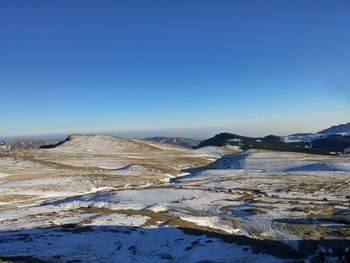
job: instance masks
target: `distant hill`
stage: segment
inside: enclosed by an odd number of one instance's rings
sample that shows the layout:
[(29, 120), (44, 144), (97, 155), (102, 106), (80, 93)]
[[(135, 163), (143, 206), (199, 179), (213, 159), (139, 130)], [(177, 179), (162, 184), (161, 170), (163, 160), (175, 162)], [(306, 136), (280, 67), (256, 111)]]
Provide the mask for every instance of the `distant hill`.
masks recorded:
[(350, 147), (350, 135), (348, 136), (336, 134), (334, 134), (328, 136), (324, 138), (317, 139), (313, 141), (312, 142), (312, 148), (316, 148), (326, 150), (332, 152), (344, 152), (344, 150)]
[(344, 124), (336, 125), (331, 127), (318, 132), (318, 134), (323, 134), (327, 135), (332, 134), (345, 133), (350, 135), (350, 123), (346, 123), (348, 124)]
[(198, 147), (213, 146), (223, 146), (228, 145), (240, 147), (242, 150), (257, 149), (283, 151), (299, 152), (317, 154), (330, 154), (328, 149), (330, 149), (329, 147), (321, 148), (323, 147), (317, 148), (316, 147), (310, 148), (311, 144), (308, 142), (298, 141), (300, 142), (287, 142), (283, 141), (281, 137), (273, 135), (268, 136), (260, 138), (248, 137), (235, 134), (227, 133), (220, 133), (211, 138), (201, 142)]
[(160, 142), (164, 143), (177, 145), (189, 148), (193, 148), (198, 146), (200, 142), (199, 140), (189, 139), (190, 138), (176, 137), (162, 137), (156, 136), (158, 137), (153, 137), (143, 138), (146, 140), (151, 141)]
[(52, 144), (54, 144), (58, 142), (57, 140), (4, 140), (0, 141), (0, 151), (22, 150), (29, 149), (34, 149), (39, 148), (43, 145)]
[(41, 146), (40, 148), (46, 149), (54, 148), (60, 151), (72, 151), (103, 152), (109, 153), (110, 152), (130, 152), (153, 151), (162, 151), (162, 148), (145, 141), (141, 140), (132, 139), (128, 139), (116, 136), (104, 135), (82, 134), (71, 134), (64, 140), (55, 144), (50, 144)]
[(328, 135), (320, 134), (304, 133), (300, 133), (298, 134), (293, 134), (286, 136), (282, 137), (282, 140), (287, 143), (296, 142), (310, 142), (320, 138), (326, 137)]
[(291, 134), (282, 138), (283, 141), (287, 143), (296, 142), (311, 142), (320, 139), (325, 138), (330, 135), (336, 134), (345, 135), (350, 135), (350, 123), (346, 124), (344, 124), (336, 125), (318, 132), (319, 133), (303, 133)]
[(289, 136), (307, 136), (314, 135), (314, 133), (297, 133), (288, 135)]

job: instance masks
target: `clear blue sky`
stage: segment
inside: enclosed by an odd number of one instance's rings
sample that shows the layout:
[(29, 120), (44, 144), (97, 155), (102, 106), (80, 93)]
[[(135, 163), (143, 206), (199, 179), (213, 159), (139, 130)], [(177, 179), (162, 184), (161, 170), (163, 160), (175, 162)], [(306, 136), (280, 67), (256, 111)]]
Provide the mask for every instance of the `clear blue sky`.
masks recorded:
[(206, 136), (217, 131), (229, 131), (248, 135), (281, 134), (305, 131), (317, 131), (330, 125), (350, 121), (350, 1), (282, 0), (270, 1), (230, 0), (224, 1), (182, 0), (172, 1), (116, 1), (35, 1), (1, 0), (0, 8), (0, 136), (103, 131), (140, 131), (151, 130), (161, 135), (163, 129), (172, 135)]

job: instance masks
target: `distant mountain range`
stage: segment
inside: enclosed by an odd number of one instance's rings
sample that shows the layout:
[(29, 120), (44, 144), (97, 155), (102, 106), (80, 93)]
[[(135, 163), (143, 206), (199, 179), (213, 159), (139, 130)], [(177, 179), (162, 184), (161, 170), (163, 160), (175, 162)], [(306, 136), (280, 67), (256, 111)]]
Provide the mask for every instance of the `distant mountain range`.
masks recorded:
[(220, 133), (211, 138), (201, 142), (198, 147), (213, 146), (223, 146), (227, 145), (236, 146), (243, 150), (254, 149), (285, 151), (299, 152), (319, 154), (329, 154), (329, 152), (324, 150), (318, 149), (312, 149), (309, 143), (301, 141), (299, 142), (291, 142), (287, 143), (282, 140), (282, 137), (271, 135), (264, 137), (248, 137), (235, 134), (227, 133)]
[[(323, 130), (317, 133), (298, 133), (285, 136), (267, 136), (263, 138), (257, 138), (249, 137), (228, 133), (222, 133), (214, 136), (213, 138), (203, 141), (180, 137), (149, 137), (144, 139), (147, 140), (178, 145), (191, 148), (197, 148), (205, 146), (221, 146), (226, 145), (226, 140), (225, 138), (238, 141), (238, 140), (242, 140), (246, 142), (246, 148), (247, 144), (252, 145), (251, 147), (259, 145), (259, 147), (271, 149), (271, 148), (291, 150), (292, 147), (295, 150), (308, 149), (304, 151), (314, 151), (318, 152), (318, 150), (309, 150), (312, 147), (311, 142), (315, 142), (317, 145), (321, 142), (323, 148), (322, 140), (328, 136), (334, 134), (339, 134), (344, 136), (349, 135), (350, 137), (350, 123), (346, 124), (340, 124)], [(331, 141), (337, 140), (344, 141), (338, 136)], [(329, 148), (334, 150), (334, 147), (326, 147)], [(272, 146), (271, 140), (275, 142)], [(338, 150), (343, 148), (335, 147)], [(234, 144), (231, 140), (231, 145)], [(319, 140), (316, 143), (315, 140)]]
[(317, 149), (323, 149), (332, 152), (342, 152), (349, 153), (350, 151), (350, 135), (349, 135), (332, 134), (324, 138), (320, 138), (315, 140), (311, 142), (311, 147)]
[[(203, 141), (188, 138), (178, 137), (160, 137), (162, 136), (144, 138), (144, 140), (169, 144), (190, 148), (197, 148), (209, 146), (222, 146), (229, 145), (238, 147), (244, 150), (249, 149), (259, 149), (285, 151), (302, 152), (318, 154), (326, 154), (342, 152), (348, 152), (350, 147), (350, 123), (333, 126), (316, 133), (299, 133), (286, 136), (279, 136), (271, 135), (263, 137), (251, 137), (228, 133), (222, 133), (218, 134), (213, 137)], [(75, 135), (70, 135), (65, 141), (51, 140), (6, 140), (0, 141), (0, 151), (19, 150), (25, 149), (46, 148), (53, 148), (70, 141)], [(95, 147), (103, 148), (99, 142)]]
[(323, 134), (328, 135), (332, 134), (347, 133), (350, 135), (350, 123), (346, 123), (348, 124), (344, 124), (336, 125), (318, 132), (318, 134)]
[(288, 143), (291, 142), (298, 142), (302, 141), (307, 142), (312, 142), (316, 140), (324, 138), (331, 135), (337, 135), (350, 136), (350, 123), (346, 124), (344, 124), (336, 125), (318, 132), (316, 133), (303, 133), (293, 134), (286, 136), (282, 137), (283, 141)]
[(221, 133), (200, 143), (198, 147), (213, 146), (221, 146), (230, 145), (239, 147), (243, 150), (252, 149), (259, 149), (285, 151), (300, 152), (319, 154), (334, 154), (339, 152), (344, 153), (342, 152), (348, 153), (350, 148), (350, 123), (335, 126), (321, 131), (316, 134), (308, 133), (291, 134), (291, 135), (282, 137), (273, 135), (258, 138), (242, 136), (240, 135), (228, 133)]
[(146, 140), (151, 141), (160, 142), (164, 143), (177, 145), (189, 148), (194, 148), (198, 146), (201, 141), (199, 140), (192, 139), (180, 137), (161, 137), (157, 136), (159, 137), (153, 137), (143, 138)]
[(34, 149), (38, 148), (43, 145), (54, 144), (58, 142), (57, 140), (2, 140), (4, 141), (0, 141), (0, 151), (22, 150), (29, 149)]
[(285, 142), (282, 137), (272, 135), (260, 138), (248, 137), (238, 135), (229, 133), (220, 133), (211, 138), (200, 143), (198, 147), (213, 146), (223, 146), (228, 145), (240, 147), (242, 150), (255, 149), (272, 150), (283, 151), (300, 152), (314, 154), (335, 154), (339, 152), (348, 152), (350, 145), (350, 136), (340, 135), (335, 134), (324, 137), (321, 137), (311, 141), (303, 141)]

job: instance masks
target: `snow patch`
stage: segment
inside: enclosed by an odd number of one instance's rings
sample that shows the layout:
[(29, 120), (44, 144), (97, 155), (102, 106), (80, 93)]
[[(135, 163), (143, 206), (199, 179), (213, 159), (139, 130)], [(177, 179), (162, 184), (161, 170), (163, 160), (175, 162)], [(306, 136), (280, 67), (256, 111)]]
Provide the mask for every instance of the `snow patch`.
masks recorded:
[(5, 177), (10, 176), (10, 174), (0, 172), (0, 178), (4, 178)]
[(186, 221), (192, 222), (200, 226), (202, 226), (209, 227), (214, 229), (218, 229), (231, 234), (235, 234), (240, 233), (240, 229), (237, 229), (233, 228), (229, 221), (216, 216), (194, 217), (196, 216), (184, 216), (180, 218)]
[(131, 226), (135, 227), (137, 226), (141, 226), (146, 223), (146, 221), (150, 218), (146, 216), (136, 215), (115, 214), (108, 214), (106, 215), (101, 215), (94, 219), (89, 223), (85, 224), (87, 225), (102, 226)]

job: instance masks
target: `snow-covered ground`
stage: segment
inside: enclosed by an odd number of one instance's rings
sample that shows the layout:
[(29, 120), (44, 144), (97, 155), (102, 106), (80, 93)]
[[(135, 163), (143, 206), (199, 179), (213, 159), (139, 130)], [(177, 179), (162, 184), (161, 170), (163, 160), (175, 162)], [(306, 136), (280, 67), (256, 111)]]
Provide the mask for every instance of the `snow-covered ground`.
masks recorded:
[(0, 173), (0, 178), (9, 176), (11, 174), (5, 173)]
[[(312, 155), (308, 154), (252, 150), (233, 154), (237, 149), (210, 147), (194, 150), (152, 142), (95, 136), (75, 137), (57, 148), (45, 150), (31, 150), (0, 154), (0, 259), (14, 260), (20, 258), (56, 262), (79, 260), (89, 262), (251, 262), (311, 261), (317, 258), (319, 246), (325, 247), (344, 246), (349, 242), (349, 226), (332, 220), (332, 206), (346, 204), (350, 186), (350, 157)], [(307, 242), (308, 250), (304, 247)]]
[(268, 172), (289, 172), (293, 171), (298, 172), (328, 172), (332, 171), (337, 172), (350, 172), (349, 157), (336, 157), (317, 155), (309, 155), (301, 153), (267, 151), (259, 150), (251, 150), (237, 154), (227, 155), (208, 165), (207, 169), (239, 169)]
[(64, 208), (67, 210), (76, 209), (82, 207), (90, 207), (88, 206), (100, 207), (117, 210), (120, 209), (130, 209), (139, 210), (146, 209), (160, 211), (165, 211), (169, 209), (175, 209), (184, 210), (189, 209), (194, 210), (207, 211), (212, 205), (212, 203), (220, 200), (233, 199), (237, 198), (240, 196), (221, 192), (214, 192), (192, 189), (155, 188), (146, 189), (126, 190), (102, 192), (74, 197), (59, 201), (48, 203), (58, 207), (58, 209)]
[(298, 142), (310, 142), (314, 140), (326, 137), (328, 135), (320, 134), (294, 134), (296, 135), (291, 135), (282, 137), (282, 140), (287, 143)]
[(212, 157), (216, 158), (220, 158), (228, 154), (231, 154), (239, 152), (239, 150), (238, 148), (233, 146), (225, 147), (207, 146), (196, 149), (196, 150), (193, 151), (194, 153)]
[(217, 238), (207, 237), (203, 232), (201, 236), (188, 234), (177, 228), (163, 227), (145, 229), (141, 228), (121, 227), (110, 227), (104, 226), (100, 227), (62, 228), (63, 227), (50, 228), (41, 228), (11, 233), (0, 233), (0, 237), (2, 244), (0, 247), (0, 255), (5, 258), (27, 257), (28, 261), (30, 257), (52, 262), (63, 262), (77, 260), (84, 262), (182, 262), (231, 262), (232, 258), (236, 262), (254, 262), (258, 259), (263, 262), (283, 262), (275, 256), (255, 252), (248, 246), (226, 243)]
[(318, 134), (320, 133), (314, 134), (296, 134), (285, 136), (282, 137), (282, 140), (287, 143), (298, 142), (311, 142), (318, 139), (327, 137), (328, 136), (338, 134), (336, 135), (349, 136), (350, 134), (349, 132), (337, 133), (330, 132), (332, 133)]

